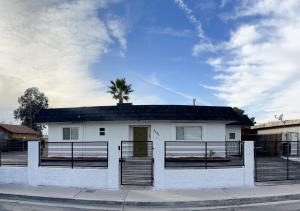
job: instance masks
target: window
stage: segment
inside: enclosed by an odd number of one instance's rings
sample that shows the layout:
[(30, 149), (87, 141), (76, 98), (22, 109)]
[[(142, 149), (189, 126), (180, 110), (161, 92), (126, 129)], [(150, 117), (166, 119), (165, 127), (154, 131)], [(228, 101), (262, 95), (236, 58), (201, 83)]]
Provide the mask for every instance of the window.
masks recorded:
[(176, 140), (202, 140), (202, 127), (198, 126), (187, 126), (183, 127), (176, 127)]
[(79, 136), (78, 128), (63, 128), (63, 140), (78, 140)]
[(229, 139), (235, 139), (235, 133), (229, 133)]
[(104, 136), (105, 134), (105, 128), (100, 128), (99, 130), (99, 134), (100, 136)]

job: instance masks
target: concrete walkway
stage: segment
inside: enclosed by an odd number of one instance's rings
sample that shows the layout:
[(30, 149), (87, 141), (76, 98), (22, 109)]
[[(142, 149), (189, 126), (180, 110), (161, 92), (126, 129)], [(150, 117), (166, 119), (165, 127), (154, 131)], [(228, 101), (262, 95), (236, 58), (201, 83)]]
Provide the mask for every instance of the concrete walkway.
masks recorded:
[(232, 188), (185, 190), (160, 191), (148, 190), (102, 190), (79, 188), (68, 188), (41, 186), (36, 187), (30, 186), (11, 184), (0, 184), (0, 199), (25, 200), (47, 201), (68, 202), (70, 203), (103, 205), (107, 206), (111, 205), (116, 206), (162, 206), (160, 207), (171, 206), (175, 207), (180, 206), (184, 207), (189, 206), (200, 206), (204, 207), (209, 206), (217, 206), (258, 203), (300, 199), (300, 184), (262, 185), (251, 188)]

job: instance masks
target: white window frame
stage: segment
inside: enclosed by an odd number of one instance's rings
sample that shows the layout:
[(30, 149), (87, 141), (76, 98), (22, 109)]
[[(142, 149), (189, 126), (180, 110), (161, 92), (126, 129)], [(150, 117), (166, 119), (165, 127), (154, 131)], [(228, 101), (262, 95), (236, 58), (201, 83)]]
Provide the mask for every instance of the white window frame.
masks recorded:
[[(78, 141), (79, 139), (79, 127), (62, 127), (62, 140), (65, 141)], [(70, 139), (64, 139), (64, 134), (63, 133), (64, 129), (70, 129)], [(72, 129), (77, 129), (78, 133), (78, 138), (76, 139), (72, 139)]]
[[(203, 139), (204, 130), (204, 126), (202, 125), (200, 125), (196, 124), (198, 125), (191, 124), (193, 125), (183, 124), (177, 124), (179, 125), (175, 125), (174, 130), (174, 136), (175, 136), (174, 140), (179, 141), (202, 141)], [(201, 128), (201, 135), (200, 139), (194, 140), (196, 139), (177, 139), (177, 128), (180, 127), (197, 127)]]

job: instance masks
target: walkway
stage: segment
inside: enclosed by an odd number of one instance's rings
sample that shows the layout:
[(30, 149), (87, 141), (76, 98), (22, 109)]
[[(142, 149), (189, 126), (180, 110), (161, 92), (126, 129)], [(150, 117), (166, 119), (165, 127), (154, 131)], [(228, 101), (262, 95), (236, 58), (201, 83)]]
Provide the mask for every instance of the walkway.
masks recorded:
[(43, 201), (64, 202), (73, 204), (105, 206), (107, 207), (111, 206), (122, 209), (130, 207), (142, 206), (143, 207), (172, 207), (176, 208), (185, 207), (206, 207), (230, 205), (262, 203), (269, 202), (289, 200), (296, 200), (300, 199), (300, 184), (272, 185), (264, 186), (260, 185), (253, 188), (230, 188), (191, 190), (153, 191), (155, 190), (97, 190), (81, 188), (72, 188), (50, 187), (42, 186), (36, 187), (11, 184), (0, 184), (0, 199)]

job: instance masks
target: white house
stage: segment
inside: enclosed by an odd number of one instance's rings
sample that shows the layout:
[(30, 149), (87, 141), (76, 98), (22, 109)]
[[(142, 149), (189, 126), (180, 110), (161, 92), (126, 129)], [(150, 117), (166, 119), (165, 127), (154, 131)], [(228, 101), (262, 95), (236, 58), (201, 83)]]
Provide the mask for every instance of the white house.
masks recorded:
[[(85, 187), (117, 189), (129, 185), (138, 185), (149, 186), (157, 189), (204, 188), (242, 186), (254, 186), (254, 163), (253, 142), (241, 142), (241, 128), (245, 122), (245, 116), (241, 117), (230, 107), (173, 105), (133, 105), (128, 103), (114, 106), (83, 107), (75, 108), (59, 108), (42, 110), (35, 118), (36, 123), (48, 125), (48, 142), (43, 144), (36, 142), (29, 143), (28, 183), (32, 185), (51, 185)], [(250, 125), (251, 121), (247, 118), (246, 124)]]

